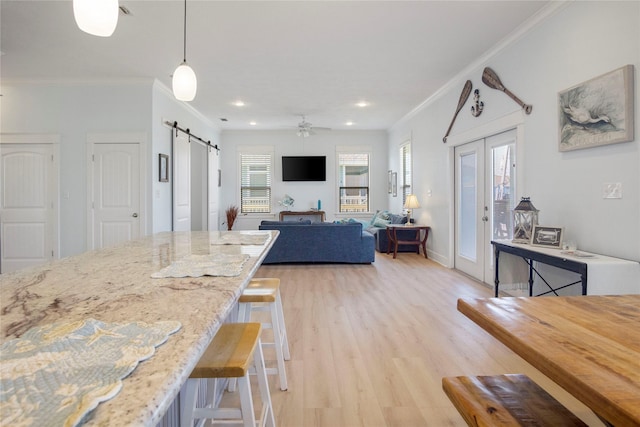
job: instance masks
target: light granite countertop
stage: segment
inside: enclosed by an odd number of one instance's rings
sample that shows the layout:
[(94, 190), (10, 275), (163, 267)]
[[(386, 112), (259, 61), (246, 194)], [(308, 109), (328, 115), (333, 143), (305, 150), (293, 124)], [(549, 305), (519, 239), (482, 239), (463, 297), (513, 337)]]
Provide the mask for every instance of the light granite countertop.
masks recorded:
[[(91, 318), (106, 322), (152, 322), (168, 320), (181, 322), (182, 328), (157, 349), (153, 357), (139, 364), (132, 374), (124, 380), (122, 390), (112, 399), (102, 403), (89, 416), (84, 425), (91, 426), (153, 426), (158, 423), (177, 395), (186, 379), (222, 323), (235, 305), (240, 293), (258, 269), (277, 236), (273, 231), (217, 232), (187, 232), (161, 233), (111, 248), (94, 251), (63, 259), (38, 267), (0, 275), (0, 343), (18, 337), (32, 327), (63, 321), (76, 321)], [(155, 280), (151, 275), (187, 255), (246, 254), (250, 256), (239, 276), (233, 277), (164, 278)], [(265, 245), (214, 244), (229, 233), (266, 233), (268, 237)]]

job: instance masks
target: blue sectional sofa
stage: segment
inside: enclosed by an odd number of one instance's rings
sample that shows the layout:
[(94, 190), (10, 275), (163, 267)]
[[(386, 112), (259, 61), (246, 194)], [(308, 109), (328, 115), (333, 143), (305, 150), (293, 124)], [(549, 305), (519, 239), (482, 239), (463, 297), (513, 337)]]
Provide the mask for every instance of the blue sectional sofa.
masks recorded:
[(278, 230), (280, 233), (273, 246), (263, 262), (264, 264), (287, 263), (370, 263), (375, 261), (375, 240), (373, 235), (363, 229), (362, 223), (346, 223), (312, 222), (308, 221), (262, 221), (259, 227), (260, 230)]

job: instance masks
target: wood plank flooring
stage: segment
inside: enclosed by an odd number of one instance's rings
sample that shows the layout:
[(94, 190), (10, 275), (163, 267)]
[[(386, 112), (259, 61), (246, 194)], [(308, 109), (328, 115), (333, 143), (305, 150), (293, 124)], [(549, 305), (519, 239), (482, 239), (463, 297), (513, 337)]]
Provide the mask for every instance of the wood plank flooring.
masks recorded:
[(492, 289), (416, 254), (402, 253), (394, 261), (390, 255), (376, 253), (376, 262), (370, 265), (264, 265), (259, 270), (256, 277), (279, 277), (291, 352), (291, 360), (286, 362), (289, 387), (288, 391), (280, 391), (275, 376), (270, 379), (276, 421), (279, 427), (434, 426), (462, 426), (466, 425), (442, 390), (441, 381), (442, 376), (524, 373), (544, 388), (589, 425), (603, 426), (597, 417), (584, 406), (456, 310), (457, 299), (464, 297), (492, 297)]

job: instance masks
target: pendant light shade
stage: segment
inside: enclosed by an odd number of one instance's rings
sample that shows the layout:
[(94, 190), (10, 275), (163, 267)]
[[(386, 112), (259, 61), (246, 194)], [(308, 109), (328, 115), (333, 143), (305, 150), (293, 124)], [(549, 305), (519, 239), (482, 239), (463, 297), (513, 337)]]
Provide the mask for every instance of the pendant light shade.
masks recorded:
[(186, 63), (186, 44), (187, 24), (186, 20), (187, 16), (186, 4), (186, 0), (184, 0), (184, 20), (183, 57), (183, 61), (174, 72), (172, 80), (172, 87), (175, 98), (181, 101), (192, 101), (195, 97), (197, 89), (197, 81), (195, 73), (191, 67)]
[(172, 84), (173, 93), (176, 99), (183, 101), (192, 101), (195, 97), (197, 89), (197, 79), (195, 73), (191, 67), (184, 60), (173, 73)]
[(119, 9), (118, 0), (73, 0), (73, 7), (75, 20), (78, 26), (81, 30), (93, 35), (104, 37), (108, 37), (112, 35), (117, 25)]

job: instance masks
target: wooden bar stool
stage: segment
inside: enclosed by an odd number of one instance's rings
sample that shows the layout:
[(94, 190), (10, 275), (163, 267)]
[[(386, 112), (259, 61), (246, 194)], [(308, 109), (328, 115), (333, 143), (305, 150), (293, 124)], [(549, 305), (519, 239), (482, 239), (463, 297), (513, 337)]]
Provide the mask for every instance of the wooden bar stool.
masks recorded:
[[(274, 342), (263, 342), (262, 346), (266, 348), (274, 347), (276, 354), (277, 368), (266, 368), (267, 374), (273, 375), (278, 374), (280, 382), (280, 389), (284, 391), (288, 388), (284, 361), (290, 359), (290, 353), (279, 288), (280, 284), (280, 278), (254, 278), (244, 290), (239, 299), (239, 306), (238, 321), (243, 322), (251, 322), (251, 311), (270, 311), (271, 322), (262, 323), (263, 328), (273, 330)], [(230, 384), (230, 390), (233, 390), (233, 384)]]
[[(202, 356), (188, 379), (182, 401), (180, 426), (192, 427), (194, 420), (206, 418), (226, 422), (241, 423), (246, 427), (266, 426), (275, 427), (275, 422), (267, 380), (260, 340), (261, 327), (260, 323), (228, 323), (222, 325), (211, 343)], [(201, 379), (233, 378), (238, 380), (240, 397), (240, 408), (229, 408), (213, 407), (213, 402), (208, 402), (208, 407), (197, 408), (198, 394)], [(256, 421), (249, 377), (251, 361), (257, 377), (262, 405), (261, 417)]]

